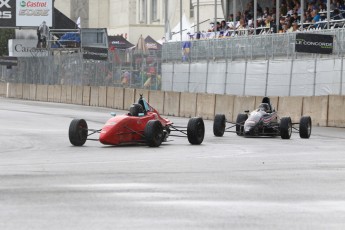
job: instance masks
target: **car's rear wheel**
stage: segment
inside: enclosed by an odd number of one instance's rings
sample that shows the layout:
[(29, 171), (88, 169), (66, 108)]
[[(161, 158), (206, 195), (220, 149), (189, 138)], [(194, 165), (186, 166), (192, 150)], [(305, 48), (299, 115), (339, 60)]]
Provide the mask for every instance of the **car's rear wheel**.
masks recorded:
[(245, 122), (248, 118), (248, 114), (238, 114), (236, 121), (236, 133), (239, 137), (240, 136), (244, 135), (244, 124)]
[(195, 117), (190, 119), (187, 126), (187, 135), (189, 143), (195, 145), (200, 145), (203, 141), (205, 133), (205, 128), (204, 124), (203, 119), (199, 117)]
[(309, 139), (307, 138), (309, 138), (311, 134), (312, 124), (311, 117), (309, 116), (302, 116), (300, 120), (299, 129), (299, 134), (301, 138)]
[(289, 117), (282, 117), (280, 121), (280, 134), (282, 139), (290, 139), (292, 132), (292, 125), (291, 118)]
[(88, 126), (85, 120), (83, 119), (73, 119), (70, 124), (69, 129), (69, 139), (71, 144), (75, 146), (80, 146), (84, 145), (87, 139), (88, 133)]
[(226, 119), (224, 114), (216, 114), (215, 117), (213, 125), (213, 132), (215, 136), (220, 137), (224, 135), (226, 124)]
[(150, 120), (146, 125), (144, 131), (144, 135), (148, 146), (153, 147), (159, 147), (161, 144), (163, 140), (163, 127), (160, 121), (156, 120)]

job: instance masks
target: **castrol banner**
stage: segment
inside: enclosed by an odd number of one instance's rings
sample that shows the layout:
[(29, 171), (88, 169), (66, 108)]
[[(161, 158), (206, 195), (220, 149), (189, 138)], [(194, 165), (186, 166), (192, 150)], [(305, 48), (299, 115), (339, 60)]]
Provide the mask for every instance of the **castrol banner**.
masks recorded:
[(51, 27), (53, 23), (52, 17), (53, 19), (53, 0), (16, 0), (16, 26), (19, 27), (37, 27), (42, 24), (43, 21), (45, 21), (47, 26)]

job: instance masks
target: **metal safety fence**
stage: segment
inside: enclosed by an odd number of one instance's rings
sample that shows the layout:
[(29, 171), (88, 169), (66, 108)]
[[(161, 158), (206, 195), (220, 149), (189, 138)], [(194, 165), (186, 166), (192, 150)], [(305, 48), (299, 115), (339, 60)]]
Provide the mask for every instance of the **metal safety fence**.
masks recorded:
[(53, 55), (45, 56), (19, 57), (17, 66), (1, 66), (0, 77), (0, 81), (7, 82), (33, 84), (41, 84), (52, 85), (56, 84), (67, 85), (111, 86), (118, 87), (143, 88), (154, 90), (159, 90), (161, 87), (161, 51), (150, 51), (144, 52), (132, 50), (117, 50), (115, 51), (109, 51), (109, 57), (107, 61), (92, 60), (83, 58), (83, 54), (79, 52), (72, 52), (56, 53)]
[[(322, 57), (322, 55), (316, 54), (308, 54), (295, 52), (296, 33), (292, 32), (291, 33), (277, 34), (269, 34), (245, 36), (231, 37), (215, 39), (195, 40), (190, 40), (187, 54), (183, 48), (184, 42), (169, 42), (164, 44), (162, 52), (162, 58), (163, 62), (195, 62), (209, 60), (240, 60), (253, 60), (262, 59), (264, 60), (309, 58)], [(335, 29), (306, 31), (303, 33), (310, 33), (334, 35), (334, 42), (333, 55), (342, 56), (345, 52), (345, 29), (341, 28)]]

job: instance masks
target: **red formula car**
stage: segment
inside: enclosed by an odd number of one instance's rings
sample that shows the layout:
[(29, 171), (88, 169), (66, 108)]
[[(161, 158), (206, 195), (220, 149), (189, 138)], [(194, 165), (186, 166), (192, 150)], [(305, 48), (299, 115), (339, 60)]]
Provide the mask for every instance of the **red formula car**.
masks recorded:
[[(198, 145), (202, 143), (204, 138), (205, 130), (203, 119), (199, 117), (191, 118), (188, 123), (187, 127), (182, 127), (174, 126), (172, 122), (165, 118), (161, 117), (157, 111), (147, 103), (141, 94), (138, 103), (132, 105), (128, 114), (111, 117), (105, 124), (101, 130), (89, 129), (87, 123), (84, 119), (75, 119), (71, 121), (69, 128), (69, 139), (71, 144), (75, 146), (81, 146), (85, 144), (86, 140), (96, 140), (106, 145), (118, 145), (125, 144), (144, 143), (151, 147), (156, 147), (160, 146), (162, 142), (167, 141), (168, 136), (187, 137), (189, 142), (194, 145)], [(99, 139), (89, 139), (88, 137), (99, 132)], [(179, 135), (171, 135), (175, 130), (181, 134)]]

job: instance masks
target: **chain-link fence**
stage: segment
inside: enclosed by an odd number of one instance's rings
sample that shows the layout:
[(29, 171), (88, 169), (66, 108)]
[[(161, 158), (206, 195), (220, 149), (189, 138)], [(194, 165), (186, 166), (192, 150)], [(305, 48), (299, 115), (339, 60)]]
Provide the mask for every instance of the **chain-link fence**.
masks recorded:
[(100, 61), (83, 58), (83, 54), (78, 52), (57, 52), (53, 55), (45, 56), (23, 57), (18, 58), (18, 65), (9, 67), (2, 66), (1, 71), (1, 76), (2, 81), (18, 83), (35, 84), (46, 84), (51, 85), (55, 84), (70, 85), (110, 86), (116, 86), (157, 90), (161, 88), (161, 52), (155, 50), (146, 52), (131, 50), (117, 50), (115, 51), (109, 51), (109, 56), (108, 61)]
[[(285, 33), (283, 34), (268, 34), (252, 36), (244, 36), (215, 39), (197, 40), (190, 40), (188, 59), (191, 62), (196, 62), (208, 60), (220, 60), (218, 59), (236, 60), (243, 59), (247, 60), (264, 59), (263, 60), (307, 58), (307, 57), (314, 58), (318, 56), (315, 54), (295, 53), (296, 33)], [(183, 42), (171, 42), (163, 44), (162, 57), (163, 62), (181, 62), (185, 60), (183, 52)], [(325, 34), (334, 35), (334, 42), (333, 55), (344, 56), (345, 36), (345, 29), (341, 28), (337, 28), (339, 29), (307, 31), (308, 33)]]

